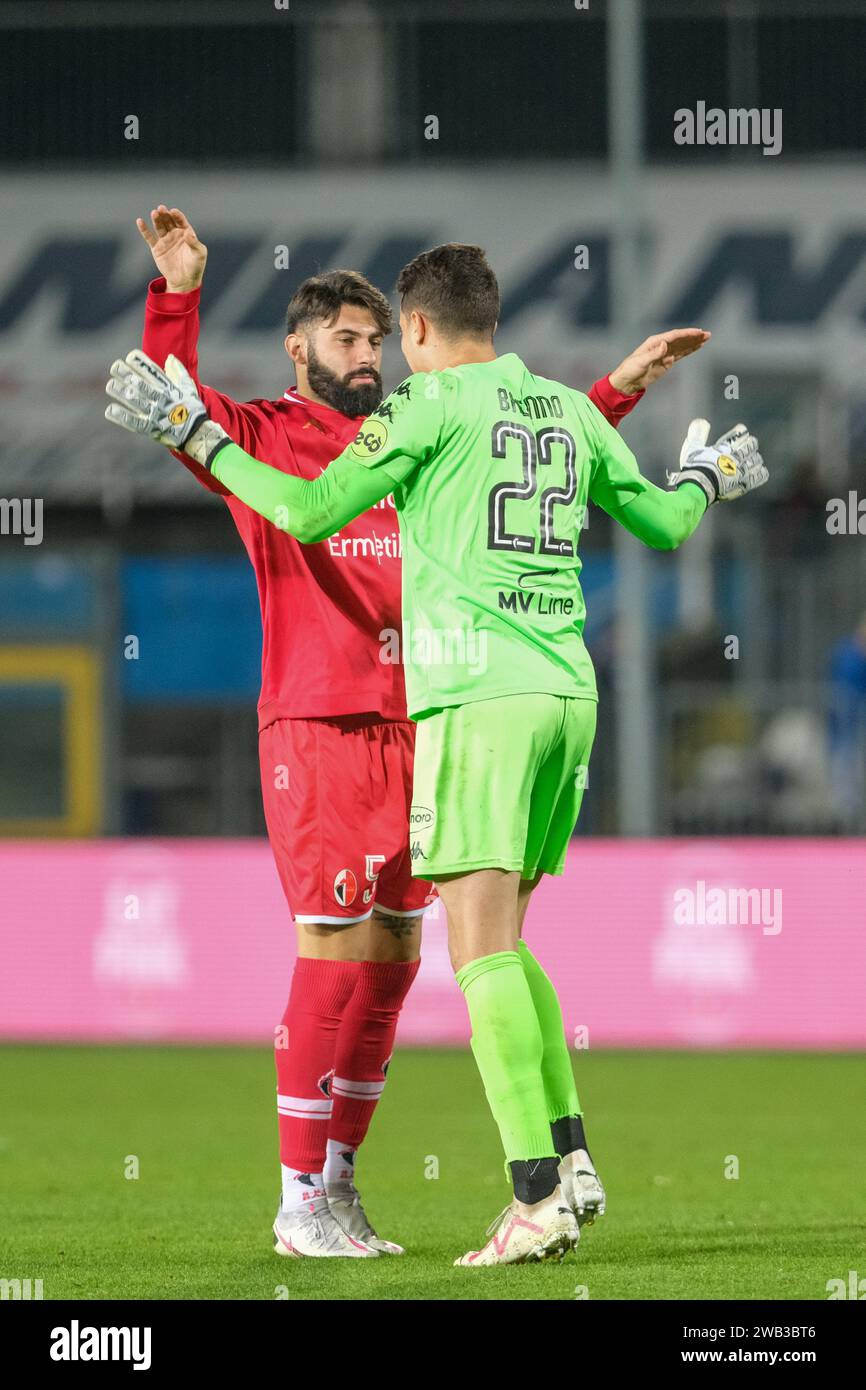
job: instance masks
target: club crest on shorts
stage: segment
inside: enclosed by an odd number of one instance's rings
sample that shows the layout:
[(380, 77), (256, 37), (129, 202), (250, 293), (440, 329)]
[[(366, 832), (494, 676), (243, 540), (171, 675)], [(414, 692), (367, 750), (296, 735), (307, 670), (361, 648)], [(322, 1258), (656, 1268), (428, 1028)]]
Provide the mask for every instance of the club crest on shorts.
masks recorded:
[(336, 875), (334, 881), (334, 895), (337, 902), (344, 907), (352, 904), (357, 894), (357, 878), (351, 869), (345, 868)]

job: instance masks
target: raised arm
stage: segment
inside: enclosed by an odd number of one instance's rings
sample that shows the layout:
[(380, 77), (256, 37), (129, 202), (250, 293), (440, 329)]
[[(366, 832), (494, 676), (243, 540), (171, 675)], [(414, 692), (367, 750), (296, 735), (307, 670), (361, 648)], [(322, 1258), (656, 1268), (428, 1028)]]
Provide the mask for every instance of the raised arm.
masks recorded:
[[(183, 211), (160, 204), (150, 212), (151, 228), (141, 216), (135, 220), (138, 231), (150, 249), (159, 277), (150, 283), (146, 300), (142, 342), (143, 352), (161, 367), (171, 355), (183, 362), (196, 385), (210, 417), (224, 428), (232, 439), (248, 450), (255, 450), (256, 435), (249, 409), (226, 394), (201, 383), (198, 372), (199, 304), (208, 252)], [(187, 455), (176, 454), (203, 486), (226, 496), (229, 490)]]
[(199, 300), (208, 252), (183, 212), (161, 204), (150, 211), (151, 228), (142, 217), (135, 218), (138, 231), (149, 248), (159, 275), (149, 286), (145, 312), (143, 350), (161, 366), (169, 354), (178, 356), (201, 390), (198, 373), (197, 352), (199, 329)]
[(630, 353), (613, 371), (593, 384), (588, 393), (588, 397), (608, 422), (616, 428), (642, 398), (647, 388), (660, 379), (682, 358), (700, 350), (711, 336), (708, 331), (695, 328), (682, 328), (651, 336)]
[(627, 505), (604, 507), (612, 517), (646, 545), (658, 550), (674, 550), (696, 529), (709, 504), (703, 491), (694, 483), (688, 482), (673, 492), (661, 489), (646, 479), (642, 479), (643, 487)]
[(155, 439), (185, 459), (192, 459), (205, 475), (278, 527), (306, 543), (320, 542), (389, 494), (414, 462), (392, 453), (393, 467), (370, 469), (369, 461), (382, 437), (375, 420), (364, 421), (353, 443), (314, 480), (299, 479), (261, 462), (232, 441), (224, 428), (211, 418), (190, 374), (172, 354), (163, 369), (137, 348), (123, 361), (114, 362), (106, 389), (111, 401), (104, 414), (112, 423)]
[(681, 449), (678, 470), (668, 473), (669, 491), (658, 487), (640, 473), (636, 459), (615, 430), (597, 416), (597, 448), (589, 486), (589, 497), (641, 541), (655, 549), (672, 550), (681, 544), (696, 528), (709, 506), (716, 502), (732, 500), (764, 484), (768, 476), (755, 439), (742, 424), (737, 426), (708, 447), (710, 428), (708, 420), (693, 419)]

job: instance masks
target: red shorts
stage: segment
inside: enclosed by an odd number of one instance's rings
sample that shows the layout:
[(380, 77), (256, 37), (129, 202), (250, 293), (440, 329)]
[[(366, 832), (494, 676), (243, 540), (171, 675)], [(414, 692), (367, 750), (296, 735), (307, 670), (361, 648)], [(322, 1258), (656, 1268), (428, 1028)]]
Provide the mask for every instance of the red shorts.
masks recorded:
[(269, 836), (283, 888), (296, 921), (358, 922), (370, 917), (374, 904), (395, 915), (420, 916), (434, 895), (432, 885), (412, 876), (409, 831), (415, 727), (411, 721), (385, 721), (373, 714), (331, 719), (281, 719), (267, 726), (258, 736), (264, 809)]

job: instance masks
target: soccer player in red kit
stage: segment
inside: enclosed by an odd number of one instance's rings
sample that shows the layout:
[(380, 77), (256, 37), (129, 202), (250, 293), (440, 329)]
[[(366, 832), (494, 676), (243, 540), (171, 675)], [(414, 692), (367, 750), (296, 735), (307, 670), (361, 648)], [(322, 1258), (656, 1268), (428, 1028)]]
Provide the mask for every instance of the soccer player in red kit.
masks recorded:
[[(262, 690), (258, 708), (262, 792), (269, 839), (298, 935), (298, 959), (275, 1048), (282, 1184), (274, 1248), (286, 1255), (369, 1257), (403, 1250), (377, 1236), (365, 1215), (354, 1181), (354, 1159), (384, 1086), (400, 1009), (418, 969), (421, 919), (433, 887), (412, 875), (408, 832), (415, 727), (407, 718), (402, 666), (386, 659), (385, 633), (401, 630), (400, 538), (390, 497), (326, 541), (305, 547), (245, 506), (188, 456), (177, 455), (204, 486), (223, 495), (255, 569), (263, 622)], [(309, 480), (339, 455), (383, 396), (380, 368), (383, 341), (392, 326), (388, 300), (357, 271), (336, 270), (301, 283), (288, 306), (285, 346), (298, 382), (277, 401), (237, 402), (198, 381), (199, 297), (207, 253), (182, 211), (161, 205), (151, 212), (152, 229), (136, 220), (162, 276), (149, 286), (142, 349), (161, 366), (174, 353), (193, 375), (212, 419), (255, 458)], [(588, 394), (607, 419), (616, 425), (673, 361), (702, 345), (706, 334), (682, 330), (646, 342)]]

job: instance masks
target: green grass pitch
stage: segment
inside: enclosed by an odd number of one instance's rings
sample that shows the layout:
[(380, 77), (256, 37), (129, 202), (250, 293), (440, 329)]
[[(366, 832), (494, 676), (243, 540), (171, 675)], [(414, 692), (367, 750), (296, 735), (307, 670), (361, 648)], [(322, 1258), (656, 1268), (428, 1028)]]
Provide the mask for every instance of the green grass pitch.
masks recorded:
[[(383, 1098), (357, 1167), (365, 1203), (380, 1233), (407, 1246), (406, 1257), (362, 1261), (278, 1259), (269, 1233), (279, 1187), (272, 1058), (264, 1051), (236, 1048), (11, 1046), (0, 1050), (0, 1278), (43, 1279), (43, 1298), (321, 1299), (827, 1299), (827, 1280), (865, 1272), (866, 1057), (860, 1054), (589, 1052), (574, 1056), (589, 1141), (607, 1189), (608, 1211), (563, 1263), (478, 1271), (452, 1268), (452, 1258), (483, 1243), (484, 1229), (508, 1199), (499, 1145), (469, 1052), (398, 1049)], [(730, 1154), (740, 1162), (738, 1179), (724, 1177)], [(138, 1159), (139, 1177), (124, 1177), (130, 1155)]]

